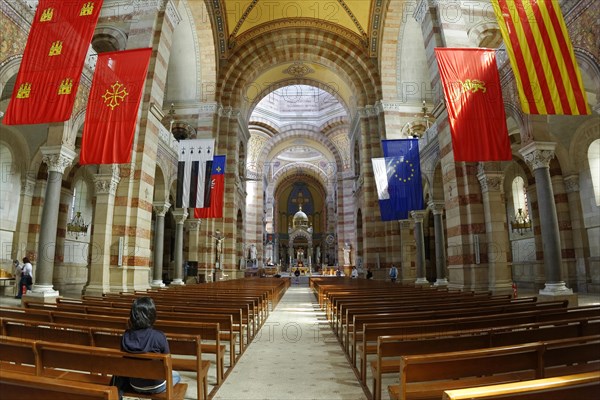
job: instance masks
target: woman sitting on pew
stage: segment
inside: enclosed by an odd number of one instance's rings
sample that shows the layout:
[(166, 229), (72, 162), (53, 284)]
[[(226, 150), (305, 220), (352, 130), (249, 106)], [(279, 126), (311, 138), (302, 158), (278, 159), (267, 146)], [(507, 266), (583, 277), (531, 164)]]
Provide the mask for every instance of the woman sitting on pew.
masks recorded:
[[(124, 332), (121, 342), (121, 350), (130, 353), (161, 353), (166, 354), (170, 353), (168, 342), (164, 333), (153, 328), (153, 325), (156, 320), (156, 310), (154, 302), (151, 297), (140, 297), (133, 302), (130, 314), (129, 324), (130, 328)], [(131, 389), (136, 392), (149, 394), (160, 393), (166, 391), (166, 381), (147, 380), (134, 378), (124, 378), (120, 377), (115, 380), (114, 385), (118, 387), (120, 394), (124, 391)], [(180, 382), (181, 378), (177, 371), (173, 371), (173, 386)]]

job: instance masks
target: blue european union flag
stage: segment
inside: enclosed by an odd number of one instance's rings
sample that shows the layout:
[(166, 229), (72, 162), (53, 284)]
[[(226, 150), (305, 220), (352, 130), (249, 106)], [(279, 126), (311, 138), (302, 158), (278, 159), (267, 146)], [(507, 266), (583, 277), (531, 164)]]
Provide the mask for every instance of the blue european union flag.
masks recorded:
[(415, 210), (423, 210), (424, 204), (420, 165), (420, 160), (418, 144), (418, 139), (402, 139), (400, 140), (386, 140), (382, 141), (382, 145), (385, 158), (385, 166), (387, 178), (387, 191), (389, 195), (389, 200), (380, 200), (380, 209), (383, 221), (394, 220), (407, 219), (410, 211)]

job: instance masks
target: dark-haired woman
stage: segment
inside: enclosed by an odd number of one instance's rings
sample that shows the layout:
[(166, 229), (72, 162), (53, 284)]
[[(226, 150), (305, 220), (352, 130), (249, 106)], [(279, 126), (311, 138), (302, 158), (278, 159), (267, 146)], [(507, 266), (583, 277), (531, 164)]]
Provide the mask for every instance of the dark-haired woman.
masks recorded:
[[(166, 354), (170, 353), (168, 342), (164, 333), (153, 328), (154, 323), (156, 319), (156, 310), (154, 302), (151, 297), (140, 297), (134, 301), (130, 312), (129, 329), (124, 332), (121, 343), (121, 349), (126, 352), (133, 353), (159, 353)], [(164, 392), (166, 389), (166, 381), (129, 378), (129, 385), (134, 392), (150, 394)], [(176, 385), (181, 379), (178, 371), (173, 371), (173, 385)], [(123, 390), (127, 390), (127, 388), (122, 382), (115, 385)]]

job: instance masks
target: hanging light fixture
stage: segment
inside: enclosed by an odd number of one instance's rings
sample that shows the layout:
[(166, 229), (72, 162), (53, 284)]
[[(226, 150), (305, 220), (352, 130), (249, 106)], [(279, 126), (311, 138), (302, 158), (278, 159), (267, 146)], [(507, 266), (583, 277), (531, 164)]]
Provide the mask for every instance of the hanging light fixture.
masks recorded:
[[(81, 205), (82, 197), (81, 188), (84, 183), (80, 180), (79, 189), (75, 189), (74, 197), (79, 195), (79, 200), (78, 211), (74, 213), (74, 214), (70, 222), (67, 223), (67, 232), (76, 239), (78, 239), (80, 235), (86, 237), (89, 225), (90, 224), (86, 224), (84, 219), (81, 214)], [(74, 210), (74, 203), (72, 209)], [(73, 199), (73, 204), (75, 200)]]
[(514, 218), (511, 222), (511, 228), (513, 232), (518, 232), (521, 236), (527, 231), (531, 230), (531, 221), (526, 213), (524, 213), (522, 208), (518, 208), (517, 213)]

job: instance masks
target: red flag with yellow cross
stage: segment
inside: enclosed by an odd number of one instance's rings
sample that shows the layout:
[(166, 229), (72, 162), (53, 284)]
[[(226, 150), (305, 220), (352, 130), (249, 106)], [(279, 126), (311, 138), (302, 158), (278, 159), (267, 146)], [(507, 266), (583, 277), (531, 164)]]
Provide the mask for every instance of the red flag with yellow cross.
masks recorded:
[(152, 51), (151, 47), (131, 50), (103, 53), (99, 55), (88, 102), (84, 127), (79, 164), (102, 164), (125, 163), (131, 162), (132, 146), (140, 104)]

